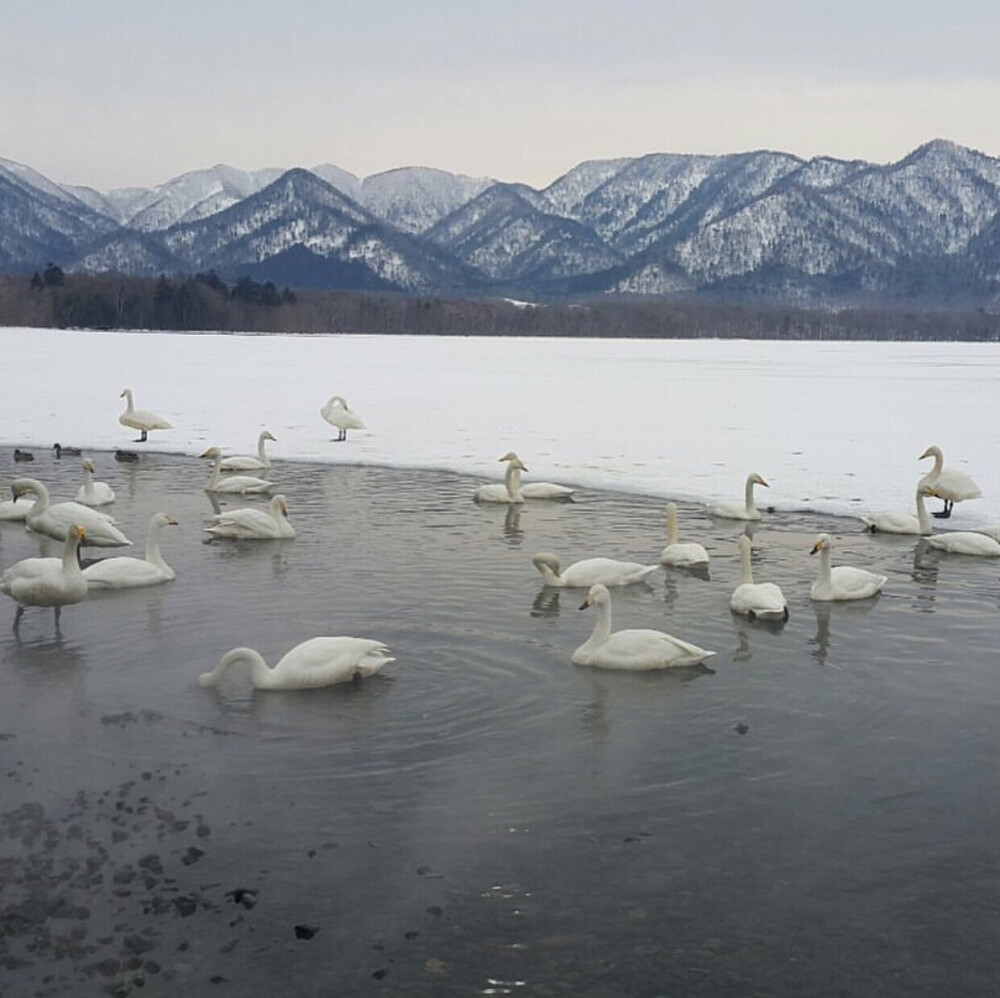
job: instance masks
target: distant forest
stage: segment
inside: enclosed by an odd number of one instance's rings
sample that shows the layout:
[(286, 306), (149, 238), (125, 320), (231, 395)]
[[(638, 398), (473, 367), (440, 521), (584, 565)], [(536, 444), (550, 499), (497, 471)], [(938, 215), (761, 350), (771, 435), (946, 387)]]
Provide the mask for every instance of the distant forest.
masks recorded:
[(591, 299), (575, 304), (525, 304), (502, 299), (461, 299), (352, 292), (294, 291), (244, 277), (229, 286), (213, 273), (155, 279), (105, 275), (90, 276), (67, 274), (52, 264), (30, 277), (0, 275), (0, 326), (198, 331), (428, 335), (601, 337), (610, 338), (734, 338), (799, 340), (1000, 341), (1000, 316), (981, 309), (911, 308), (895, 305), (838, 308), (805, 308), (769, 302), (730, 304), (694, 299)]

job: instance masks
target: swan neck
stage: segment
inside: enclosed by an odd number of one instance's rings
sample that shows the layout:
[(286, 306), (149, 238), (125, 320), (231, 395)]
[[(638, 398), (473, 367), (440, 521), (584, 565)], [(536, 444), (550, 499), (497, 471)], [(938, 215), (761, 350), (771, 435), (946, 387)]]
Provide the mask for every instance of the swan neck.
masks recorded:
[(131, 414), (134, 410), (134, 404), (132, 390), (126, 389), (124, 393), (126, 400), (126, 413)]
[(269, 668), (260, 653), (250, 647), (239, 647), (226, 652), (210, 675), (210, 685), (215, 685), (233, 665), (239, 662), (246, 662), (249, 668), (252, 682), (256, 688), (268, 688), (273, 685), (273, 670)]
[(160, 540), (161, 528), (159, 524), (151, 525), (147, 534), (145, 550), (145, 560), (152, 564), (162, 571), (169, 571), (169, 567), (165, 562), (162, 556), (160, 546)]
[(82, 576), (82, 571), (79, 564), (78, 551), (80, 539), (76, 534), (71, 532), (67, 539), (62, 558), (62, 571), (65, 576)]
[(219, 482), (221, 474), (221, 464), (223, 459), (221, 452), (215, 456), (213, 466), (207, 487), (211, 489)]
[(832, 584), (832, 578), (831, 551), (829, 547), (825, 547), (820, 550), (819, 581), (828, 586)]
[(609, 640), (612, 632), (612, 607), (610, 601), (595, 604), (597, 611), (597, 617), (589, 643), (596, 645), (603, 644)]
[(512, 500), (519, 502), (523, 499), (520, 483), (521, 475), (521, 470), (512, 463), (508, 463), (507, 470), (505, 474), (505, 484)]
[(750, 478), (748, 478), (745, 487), (745, 504), (747, 512), (752, 512), (756, 510), (754, 498), (754, 481)]
[(258, 441), (258, 458), (261, 463), (265, 465), (269, 464), (265, 454), (265, 442), (266, 438), (261, 434)]
[(667, 509), (667, 534), (666, 539), (668, 546), (673, 545), (678, 543), (678, 534), (677, 515), (676, 508), (671, 504)]
[(541, 561), (536, 564), (543, 577), (545, 584), (552, 586), (559, 586), (563, 583), (558, 572), (554, 570), (551, 565)]

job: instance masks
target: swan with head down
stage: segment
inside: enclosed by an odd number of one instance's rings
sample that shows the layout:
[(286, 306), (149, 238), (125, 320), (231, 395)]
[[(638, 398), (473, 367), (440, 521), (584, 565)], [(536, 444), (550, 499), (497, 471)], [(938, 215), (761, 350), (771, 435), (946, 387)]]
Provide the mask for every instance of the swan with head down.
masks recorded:
[(330, 398), (320, 411), (322, 418), (338, 429), (338, 436), (334, 439), (338, 442), (346, 440), (348, 429), (365, 429), (365, 423), (349, 406), (343, 397), (336, 395)]
[(62, 557), (37, 557), (25, 559), (14, 564), (0, 574), (0, 591), (18, 603), (13, 625), (17, 629), (26, 606), (53, 607), (57, 629), (62, 606), (80, 602), (87, 595), (87, 584), (80, 569), (78, 551), (80, 543), (85, 537), (85, 528), (74, 524), (68, 531)]
[(271, 466), (271, 462), (265, 451), (265, 441), (275, 441), (275, 437), (268, 431), (264, 430), (258, 436), (257, 456), (239, 455), (224, 458), (221, 463), (221, 471), (267, 471)]
[(252, 540), (287, 539), (295, 537), (296, 532), (288, 519), (288, 508), (285, 496), (280, 494), (273, 497), (267, 510), (248, 507), (219, 513), (213, 516), (213, 523), (205, 530), (214, 537)]
[(838, 601), (864, 599), (878, 594), (888, 580), (886, 576), (851, 566), (841, 566), (831, 567), (832, 538), (827, 534), (822, 533), (817, 536), (810, 554), (820, 553), (820, 563), (818, 577), (812, 584), (810, 593), (812, 600), (823, 601)]
[(591, 587), (580, 610), (595, 606), (598, 614), (593, 631), (589, 639), (574, 651), (572, 658), (574, 664), (623, 671), (646, 671), (695, 665), (716, 653), (706, 650), (661, 631), (648, 629), (629, 629), (613, 632), (611, 596), (606, 586), (599, 584)]
[(560, 562), (557, 555), (543, 551), (532, 556), (532, 562), (542, 575), (547, 587), (588, 588), (599, 583), (609, 587), (622, 586), (646, 581), (650, 575), (658, 570), (658, 565), (649, 565), (600, 557), (581, 560), (560, 571)]
[(939, 446), (931, 445), (923, 452), (918, 460), (923, 460), (929, 457), (934, 458), (934, 464), (931, 470), (921, 478), (920, 485), (934, 488), (934, 494), (943, 500), (943, 508), (932, 515), (941, 518), (950, 517), (954, 503), (981, 497), (981, 490), (971, 476), (962, 471), (944, 466), (943, 452)]
[(749, 537), (744, 534), (739, 537), (738, 544), (741, 561), (741, 581), (732, 594), (730, 604), (732, 611), (745, 616), (752, 621), (756, 619), (787, 620), (789, 616), (787, 602), (779, 586), (773, 582), (754, 583), (752, 569), (752, 545)]
[(761, 515), (755, 504), (753, 490), (755, 485), (769, 487), (768, 483), (757, 473), (752, 473), (746, 477), (745, 486), (745, 495), (743, 501), (728, 501), (717, 504), (710, 508), (710, 514), (722, 518), (751, 521), (761, 520)]
[(113, 489), (106, 482), (94, 480), (95, 466), (91, 458), (85, 458), (82, 463), (82, 467), (84, 475), (84, 483), (79, 489), (76, 496), (76, 501), (87, 506), (95, 506), (104, 505), (114, 502), (116, 497)]
[(132, 390), (126, 387), (121, 393), (120, 397), (126, 398), (126, 409), (119, 417), (119, 424), (140, 431), (140, 437), (134, 442), (146, 442), (148, 431), (160, 429), (169, 429), (173, 426), (162, 417), (152, 412), (135, 408)]
[(165, 562), (160, 549), (160, 534), (165, 526), (178, 524), (176, 520), (164, 513), (158, 512), (150, 516), (147, 534), (144, 559), (129, 557), (111, 557), (95, 561), (82, 570), (89, 589), (119, 589), (143, 587), (173, 580), (176, 572)]
[(340, 636), (320, 636), (304, 641), (287, 652), (273, 667), (269, 667), (263, 657), (255, 650), (247, 647), (235, 648), (224, 654), (214, 669), (200, 676), (198, 682), (203, 687), (215, 687), (226, 672), (237, 663), (244, 663), (249, 667), (251, 682), (256, 689), (271, 690), (298, 690), (324, 687), (376, 674), (386, 665), (395, 661), (385, 644), (377, 640)]
[(661, 564), (677, 567), (690, 567), (703, 566), (709, 564), (709, 556), (706, 550), (701, 544), (694, 542), (679, 543), (678, 539), (677, 508), (676, 502), (669, 502), (666, 507), (667, 523), (667, 544), (661, 553), (660, 560)]
[(274, 488), (274, 483), (255, 476), (235, 475), (222, 477), (221, 470), (222, 454), (218, 447), (211, 447), (201, 454), (201, 458), (208, 458), (214, 461), (213, 468), (208, 481), (204, 488), (206, 492), (214, 492), (235, 494), (256, 493), (265, 493)]
[(132, 544), (126, 535), (116, 526), (113, 518), (78, 502), (64, 502), (50, 505), (49, 491), (41, 482), (30, 478), (15, 479), (11, 487), (15, 502), (21, 497), (30, 493), (35, 495), (35, 500), (28, 510), (25, 519), (28, 528), (58, 540), (65, 540), (74, 525), (82, 526), (87, 533), (80, 543), (91, 546), (108, 547), (126, 546)]

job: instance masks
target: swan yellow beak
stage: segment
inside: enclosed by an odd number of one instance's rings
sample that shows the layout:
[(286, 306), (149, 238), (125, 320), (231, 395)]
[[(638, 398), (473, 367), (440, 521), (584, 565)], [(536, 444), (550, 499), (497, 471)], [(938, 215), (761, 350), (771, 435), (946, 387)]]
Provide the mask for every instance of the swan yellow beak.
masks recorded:
[(84, 527), (80, 525), (74, 525), (73, 530), (74, 536), (81, 540), (85, 539), (87, 535)]
[(593, 600), (589, 593), (588, 594), (584, 601), (578, 609), (580, 610), (584, 610), (593, 605)]
[(816, 542), (810, 552), (810, 556), (815, 554), (822, 550), (826, 546), (821, 542)]
[(167, 524), (170, 525), (178, 525), (178, 521), (172, 517), (168, 516), (167, 520)]

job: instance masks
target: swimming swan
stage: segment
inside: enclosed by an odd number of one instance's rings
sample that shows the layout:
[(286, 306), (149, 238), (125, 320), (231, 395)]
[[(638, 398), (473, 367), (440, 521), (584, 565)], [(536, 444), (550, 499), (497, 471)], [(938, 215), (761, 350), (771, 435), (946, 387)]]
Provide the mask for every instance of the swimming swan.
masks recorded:
[(757, 618), (787, 620), (789, 615), (787, 603), (779, 586), (773, 583), (754, 583), (753, 579), (751, 558), (752, 548), (750, 539), (745, 535), (740, 535), (738, 544), (741, 560), (741, 584), (737, 586), (732, 595), (730, 604), (732, 611), (746, 616), (752, 621)]
[(320, 411), (322, 417), (329, 423), (337, 428), (339, 432), (336, 438), (337, 442), (346, 440), (347, 429), (364, 429), (365, 425), (363, 421), (349, 406), (345, 399), (339, 396), (332, 396)]
[(119, 423), (124, 426), (139, 430), (142, 435), (134, 442), (146, 442), (148, 431), (158, 429), (172, 429), (172, 424), (154, 413), (134, 408), (132, 389), (126, 388), (121, 393), (120, 397), (126, 397), (126, 409), (119, 417)]
[(258, 689), (287, 690), (319, 688), (373, 675), (395, 659), (388, 654), (389, 648), (381, 641), (343, 636), (321, 636), (304, 641), (287, 652), (273, 668), (269, 668), (262, 656), (256, 650), (246, 647), (235, 648), (224, 654), (214, 669), (199, 676), (198, 683), (204, 687), (215, 686), (227, 670), (236, 662), (246, 662), (249, 667), (253, 686)]
[(590, 638), (573, 652), (572, 659), (574, 664), (616, 670), (640, 671), (696, 665), (714, 653), (657, 630), (633, 629), (612, 632), (612, 617), (611, 596), (606, 586), (598, 584), (591, 587), (580, 610), (596, 605), (598, 617)]
[(76, 502), (64, 502), (50, 505), (49, 490), (40, 482), (29, 477), (13, 480), (11, 488), (15, 500), (28, 493), (33, 493), (36, 498), (28, 510), (25, 519), (28, 528), (58, 540), (66, 540), (73, 525), (78, 524), (86, 530), (86, 535), (80, 542), (86, 545), (104, 547), (130, 546), (131, 542), (115, 524), (114, 519), (106, 514)]
[(79, 489), (76, 496), (76, 501), (88, 506), (97, 506), (112, 503), (115, 499), (115, 492), (108, 484), (102, 481), (94, 481), (95, 466), (91, 459), (87, 458), (82, 461), (84, 476), (84, 483)]
[(271, 468), (271, 462), (265, 451), (265, 441), (272, 441), (276, 439), (269, 431), (265, 430), (259, 434), (258, 442), (257, 457), (246, 455), (240, 455), (224, 458), (221, 464), (221, 470), (226, 471), (242, 470), (253, 471), (263, 471)]
[(731, 519), (756, 521), (761, 519), (761, 515), (755, 506), (753, 489), (754, 485), (770, 486), (758, 473), (751, 473), (747, 478), (745, 484), (745, 498), (743, 502), (731, 501), (720, 503), (710, 508), (711, 514), (718, 517)]
[(660, 557), (661, 564), (679, 567), (691, 567), (709, 564), (709, 556), (706, 550), (701, 544), (694, 542), (678, 543), (677, 506), (675, 502), (669, 502), (666, 507), (667, 523), (667, 544)]
[(68, 532), (62, 557), (33, 557), (17, 562), (0, 575), (0, 591), (18, 603), (13, 625), (17, 629), (24, 610), (27, 606), (53, 607), (56, 625), (58, 627), (62, 606), (79, 602), (87, 595), (87, 584), (79, 567), (78, 550), (80, 543), (85, 537), (85, 528), (75, 524)]
[(938, 550), (956, 554), (990, 557), (1000, 557), (1000, 542), (984, 533), (969, 531), (950, 531), (943, 533), (936, 534), (927, 538), (928, 545)]
[(215, 537), (241, 539), (283, 539), (295, 537), (295, 531), (287, 517), (288, 508), (285, 496), (280, 494), (273, 497), (267, 510), (247, 507), (219, 513), (213, 517), (213, 524), (205, 529)]
[(622, 586), (645, 581), (650, 575), (658, 570), (659, 565), (648, 565), (599, 557), (582, 560), (571, 565), (561, 572), (559, 558), (554, 554), (545, 552), (535, 554), (531, 561), (542, 574), (546, 587), (588, 588), (599, 583), (608, 586)]
[(929, 487), (934, 487), (936, 495), (943, 500), (943, 508), (932, 515), (941, 518), (951, 517), (953, 503), (981, 497), (981, 489), (968, 473), (950, 468), (945, 468), (942, 449), (934, 444), (925, 450), (918, 460), (922, 460), (931, 457), (935, 458), (933, 468), (920, 480), (920, 484)]
[(524, 499), (520, 483), (520, 471), (527, 470), (515, 453), (509, 452), (497, 460), (507, 463), (504, 482), (487, 484), (478, 487), (474, 494), (474, 499), (479, 502), (507, 503), (509, 504), (522, 503)]
[(175, 579), (175, 572), (163, 559), (160, 549), (160, 534), (164, 526), (177, 524), (176, 520), (164, 513), (158, 512), (151, 515), (147, 533), (144, 559), (129, 557), (111, 557), (94, 562), (82, 570), (89, 589), (119, 589), (140, 587), (157, 584)]
[(923, 498), (931, 493), (930, 489), (922, 484), (922, 480), (917, 487), (915, 500), (917, 515), (898, 511), (880, 512), (861, 518), (871, 532), (878, 532), (913, 535), (930, 535), (934, 529)]
[(831, 568), (831, 555), (832, 541), (828, 534), (822, 532), (816, 539), (810, 554), (820, 553), (820, 565), (818, 579), (812, 584), (810, 596), (813, 600), (828, 601), (864, 599), (876, 595), (887, 581), (887, 577), (867, 570), (849, 566), (839, 566)]
[(208, 492), (216, 492), (236, 494), (267, 492), (274, 488), (274, 483), (257, 477), (241, 475), (222, 477), (221, 470), (222, 454), (218, 447), (211, 447), (201, 454), (201, 458), (210, 458), (214, 460), (213, 468), (208, 482), (203, 489)]

